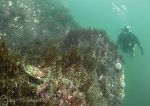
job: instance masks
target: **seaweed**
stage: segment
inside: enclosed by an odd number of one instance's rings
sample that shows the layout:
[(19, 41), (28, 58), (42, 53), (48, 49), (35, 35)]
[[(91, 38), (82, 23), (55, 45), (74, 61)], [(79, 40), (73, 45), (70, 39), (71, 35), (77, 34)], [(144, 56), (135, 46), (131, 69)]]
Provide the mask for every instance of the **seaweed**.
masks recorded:
[(95, 66), (96, 68), (96, 63), (97, 63), (95, 58), (90, 55), (91, 54), (85, 54), (83, 58), (83, 65), (87, 70), (88, 72), (92, 72), (90, 71), (94, 70)]
[[(44, 1), (38, 0), (34, 1), (30, 0), (26, 1), (13, 1), (13, 5), (8, 8), (3, 8), (3, 5), (9, 5), (7, 1), (2, 0), (0, 4), (0, 29), (1, 33), (7, 32), (8, 36), (4, 36), (0, 41), (0, 86), (0, 96), (5, 95), (10, 98), (15, 100), (15, 103), (9, 103), (9, 105), (24, 105), (28, 106), (32, 105), (39, 106), (44, 105), (49, 106), (69, 105), (73, 106), (82, 105), (86, 105), (93, 106), (98, 105), (104, 100), (107, 104), (119, 105), (120, 100), (117, 101), (116, 98), (120, 98), (123, 92), (119, 85), (115, 91), (111, 84), (115, 82), (120, 84), (119, 79), (121, 78), (122, 72), (115, 76), (115, 64), (116, 60), (123, 61), (122, 57), (118, 55), (117, 46), (111, 41), (107, 35), (106, 31), (102, 29), (82, 28), (74, 21), (67, 8), (60, 4), (59, 0), (48, 0)], [(17, 2), (19, 6), (17, 8), (16, 4)], [(35, 103), (32, 99), (37, 101)], [(20, 100), (24, 98), (24, 101)], [(21, 4), (23, 4), (21, 8)], [(5, 9), (7, 10), (5, 13)]]
[(6, 76), (11, 78), (13, 77), (17, 77), (19, 73), (21, 73), (23, 69), (22, 68), (20, 63), (18, 63), (18, 58), (16, 57), (19, 57), (15, 54), (11, 54), (11, 50), (8, 49), (7, 37), (6, 39), (6, 37), (2, 37), (0, 47), (0, 72), (1, 76)]
[(64, 68), (63, 71), (63, 73), (67, 73), (64, 71), (67, 71), (67, 68), (72, 66), (73, 65), (79, 66), (78, 65), (80, 66), (81, 64), (81, 57), (79, 53), (78, 48), (74, 47), (72, 48), (71, 48), (62, 56), (62, 60), (61, 60), (63, 64), (62, 64)]
[[(10, 98), (15, 101), (16, 104), (19, 103), (19, 99), (17, 98), (22, 98), (26, 97), (27, 98), (31, 96), (31, 90), (32, 90), (29, 85), (27, 80), (25, 79), (27, 78), (22, 76), (28, 76), (26, 75), (25, 75), (23, 65), (17, 60), (19, 60), (17, 55), (11, 52), (11, 51), (8, 46), (7, 36), (4, 36), (0, 41), (0, 77), (0, 82), (2, 86), (0, 86), (0, 97), (1, 95), (5, 95), (9, 98)], [(14, 103), (8, 103), (11, 105)]]
[(57, 46), (52, 42), (55, 42), (49, 39), (47, 40), (43, 39), (43, 42), (41, 39), (37, 39), (28, 44), (26, 44), (22, 46), (18, 47), (19, 51), (20, 51), (20, 55), (23, 56), (22, 59), (23, 60), (25, 64), (29, 64), (31, 65), (44, 67), (52, 65), (53, 63), (59, 61), (60, 53), (60, 51)]

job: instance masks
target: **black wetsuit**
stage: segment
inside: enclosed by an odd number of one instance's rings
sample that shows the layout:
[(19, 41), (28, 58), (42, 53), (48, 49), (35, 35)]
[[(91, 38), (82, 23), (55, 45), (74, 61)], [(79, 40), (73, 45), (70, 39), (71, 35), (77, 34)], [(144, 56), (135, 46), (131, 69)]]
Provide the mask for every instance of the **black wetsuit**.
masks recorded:
[(134, 48), (136, 44), (137, 44), (140, 50), (141, 50), (141, 54), (143, 55), (143, 48), (142, 48), (140, 43), (136, 36), (131, 32), (123, 32), (125, 31), (121, 32), (119, 36), (118, 37), (117, 43), (123, 52), (128, 53), (130, 53), (132, 56), (134, 53)]

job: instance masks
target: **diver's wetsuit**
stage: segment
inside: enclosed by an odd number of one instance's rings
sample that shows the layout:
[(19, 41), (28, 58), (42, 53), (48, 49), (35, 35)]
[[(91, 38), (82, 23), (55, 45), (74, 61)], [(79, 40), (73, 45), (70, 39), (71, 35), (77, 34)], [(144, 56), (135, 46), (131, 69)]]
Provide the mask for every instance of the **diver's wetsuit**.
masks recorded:
[(136, 36), (131, 32), (128, 32), (122, 31), (118, 37), (117, 43), (121, 49), (122, 50), (124, 50), (122, 51), (126, 53), (130, 53), (131, 56), (133, 56), (134, 52), (134, 48), (136, 44), (137, 44), (140, 50), (141, 50), (141, 54), (143, 55), (143, 48), (142, 48), (140, 43)]

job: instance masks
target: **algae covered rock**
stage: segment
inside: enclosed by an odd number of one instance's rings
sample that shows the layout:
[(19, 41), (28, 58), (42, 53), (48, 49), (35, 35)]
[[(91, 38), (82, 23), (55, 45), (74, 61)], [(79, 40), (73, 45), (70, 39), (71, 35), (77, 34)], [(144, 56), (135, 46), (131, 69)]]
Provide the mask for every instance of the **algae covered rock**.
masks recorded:
[[(32, 64), (32, 62), (24, 61), (21, 59), (17, 59), (13, 67), (9, 66), (13, 66), (8, 64), (11, 73), (13, 68), (16, 74), (20, 80), (15, 79), (15, 75), (10, 77), (15, 81), (10, 83), (16, 83), (16, 86), (20, 86), (17, 92), (22, 92), (22, 94), (18, 94), (18, 97), (22, 97), (23, 95), (27, 98), (32, 97), (37, 101), (36, 103), (46, 104), (49, 103), (55, 105), (83, 105), (96, 106), (100, 105), (105, 106), (122, 106), (122, 101), (124, 97), (124, 89), (125, 85), (124, 80), (124, 71), (122, 67), (120, 70), (116, 69), (116, 65), (119, 61), (123, 65), (121, 57), (117, 54), (116, 50), (117, 50), (109, 39), (105, 39), (107, 38), (106, 32), (102, 37), (98, 36), (102, 33), (102, 30), (84, 29), (80, 29), (72, 33), (76, 33), (76, 38), (79, 42), (75, 45), (70, 43), (70, 47), (66, 46), (66, 39), (70, 40), (71, 38), (67, 39), (71, 32), (65, 37), (63, 42), (59, 43), (53, 48), (49, 46), (52, 50), (58, 48), (59, 48), (56, 54), (60, 58), (51, 59), (51, 64), (47, 64), (47, 59), (50, 59), (49, 55), (46, 55), (38, 54), (37, 60), (40, 60), (36, 63)], [(6, 61), (14, 61), (6, 59), (11, 59), (9, 53), (8, 47), (6, 45), (6, 39), (4, 44), (2, 41), (1, 51), (2, 49), (1, 56), (2, 60), (6, 63)], [(29, 58), (34, 61), (34, 54), (40, 50), (29, 51), (26, 48), (24, 51), (27, 55), (25, 60)], [(38, 101), (41, 97), (48, 101), (42, 101), (42, 103)], [(47, 47), (42, 50), (47, 52), (44, 54), (49, 54), (49, 51), (45, 50)], [(19, 61), (21, 65), (19, 69), (17, 69)], [(7, 82), (6, 79), (1, 79), (1, 81)], [(87, 35), (92, 37), (84, 39)], [(22, 73), (16, 73), (17, 71), (21, 70)], [(6, 75), (9, 73), (4, 72), (0, 72)], [(4, 83), (3, 86), (9, 86)], [(9, 88), (13, 91), (13, 87)], [(27, 93), (25, 89), (29, 89)], [(10, 93), (9, 96), (14, 97)], [(53, 42), (47, 42), (46, 44), (51, 43)], [(67, 48), (61, 48), (65, 46)], [(94, 45), (89, 45), (92, 43)], [(32, 54), (30, 56), (27, 54)], [(22, 80), (25, 78), (27, 80)], [(5, 50), (5, 53), (2, 52)], [(48, 100), (51, 99), (51, 102)], [(37, 46), (33, 46), (33, 48)], [(83, 45), (86, 44), (86, 46)]]
[[(51, 106), (122, 106), (122, 101), (124, 97), (124, 86), (125, 88), (124, 75), (123, 62), (122, 57), (118, 54), (117, 50), (117, 46), (110, 40), (105, 30), (100, 29), (82, 28), (77, 25), (73, 18), (70, 14), (68, 9), (63, 6), (58, 0), (47, 0), (43, 1), (39, 0), (16, 0), (12, 1), (8, 0), (1, 0), (0, 3), (0, 24), (0, 33), (2, 38), (0, 41), (0, 75), (3, 77), (0, 77), (0, 96), (4, 95), (8, 98), (13, 100), (14, 102), (8, 100), (8, 104), (13, 105), (42, 106), (40, 105)], [(22, 41), (24, 42), (22, 45)]]
[(0, 3), (0, 34), (6, 33), (8, 35), (12, 45), (10, 46), (16, 46), (20, 44), (21, 43), (27, 43), (33, 40), (33, 39), (47, 37), (56, 37), (61, 36), (67, 33), (69, 30), (78, 26), (71, 15), (66, 7), (58, 0), (32, 0), (1, 0)]

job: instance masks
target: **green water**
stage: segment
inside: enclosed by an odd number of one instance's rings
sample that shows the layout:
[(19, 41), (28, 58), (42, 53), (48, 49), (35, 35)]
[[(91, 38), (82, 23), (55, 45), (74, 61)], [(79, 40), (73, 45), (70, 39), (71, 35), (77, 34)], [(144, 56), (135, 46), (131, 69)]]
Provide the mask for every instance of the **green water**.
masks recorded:
[(124, 65), (125, 71), (125, 83), (126, 81), (125, 93), (124, 106), (150, 106), (150, 71), (150, 40), (149, 35), (150, 37), (150, 13), (149, 15), (150, 7), (150, 0), (64, 0), (64, 4), (70, 9), (71, 13), (77, 22), (81, 25), (85, 27), (89, 27), (90, 26), (96, 28), (102, 28), (106, 30), (111, 39), (115, 42), (117, 38), (117, 36), (119, 32), (125, 25), (129, 25), (132, 27), (132, 31), (136, 34), (140, 41), (144, 49), (144, 56), (141, 56), (137, 50), (137, 52), (135, 57), (131, 59), (128, 55), (124, 55), (124, 57), (126, 64)]

